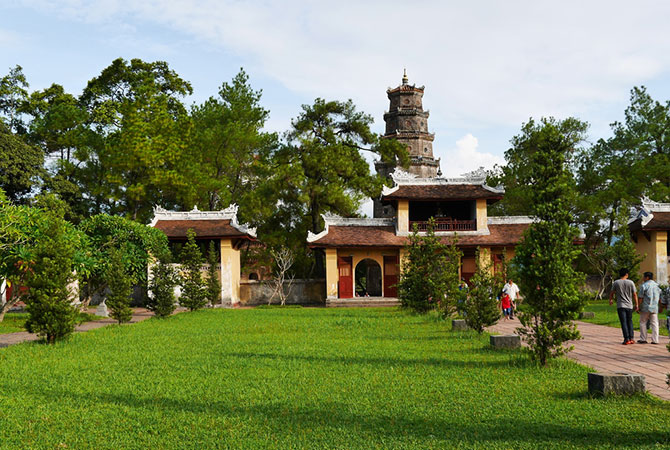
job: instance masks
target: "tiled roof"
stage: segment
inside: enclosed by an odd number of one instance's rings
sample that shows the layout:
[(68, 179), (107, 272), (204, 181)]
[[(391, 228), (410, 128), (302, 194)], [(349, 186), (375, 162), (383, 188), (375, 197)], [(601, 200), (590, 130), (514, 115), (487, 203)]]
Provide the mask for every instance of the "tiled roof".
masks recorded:
[(502, 198), (502, 194), (494, 192), (479, 184), (408, 184), (404, 185), (399, 185), (392, 193), (382, 196), (382, 200), (395, 200), (399, 199), (435, 201), (440, 200), (468, 200), (480, 198), (484, 198), (490, 200), (498, 200)]
[(643, 226), (641, 217), (630, 223), (629, 227), (631, 231), (646, 230), (670, 230), (670, 212), (664, 212), (652, 212), (653, 216), (650, 221)]
[[(401, 247), (407, 245), (410, 239), (406, 236), (396, 236), (394, 226), (367, 226), (363, 225), (349, 226), (338, 226), (330, 225), (327, 234), (310, 244), (311, 247)], [(530, 223), (514, 223), (510, 224), (489, 224), (490, 235), (474, 235), (458, 234), (458, 245), (463, 247), (486, 246), (505, 246), (518, 244)], [(451, 243), (452, 236), (441, 238), (444, 243)]]
[(406, 245), (406, 238), (401, 236), (396, 236), (394, 226), (368, 226), (364, 225), (346, 226), (338, 226), (330, 225), (327, 234), (309, 245), (315, 247), (377, 247), (383, 246), (392, 247), (401, 247)]
[(162, 231), (170, 238), (186, 238), (188, 229), (193, 229), (198, 238), (211, 238), (238, 237), (253, 238), (250, 235), (239, 230), (231, 225), (231, 220), (218, 220), (206, 219), (204, 220), (158, 220), (154, 226)]

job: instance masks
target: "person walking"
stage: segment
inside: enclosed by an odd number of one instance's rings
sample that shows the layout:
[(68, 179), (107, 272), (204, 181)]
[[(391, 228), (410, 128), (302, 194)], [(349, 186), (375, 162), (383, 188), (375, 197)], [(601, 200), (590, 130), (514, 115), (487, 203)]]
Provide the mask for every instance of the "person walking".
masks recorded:
[(650, 271), (643, 274), (643, 283), (639, 289), (639, 298), (641, 298), (641, 305), (639, 310), (640, 316), (639, 322), (640, 326), (640, 339), (636, 342), (643, 344), (647, 344), (647, 329), (649, 322), (651, 325), (651, 344), (659, 344), (659, 331), (658, 314), (659, 302), (661, 291), (657, 282), (653, 280), (653, 275)]
[(620, 278), (614, 281), (610, 295), (609, 304), (612, 305), (614, 296), (616, 296), (617, 311), (621, 326), (624, 340), (622, 344), (627, 345), (634, 344), (634, 331), (632, 319), (633, 310), (638, 310), (639, 304), (635, 283), (628, 279), (629, 275), (628, 269), (622, 268), (619, 272)]
[(510, 315), (510, 319), (514, 319), (514, 312), (516, 308), (517, 299), (519, 299), (519, 295), (520, 291), (519, 287), (513, 282), (512, 278), (509, 278), (504, 286), (502, 290), (503, 295), (506, 294), (508, 295), (511, 303)]

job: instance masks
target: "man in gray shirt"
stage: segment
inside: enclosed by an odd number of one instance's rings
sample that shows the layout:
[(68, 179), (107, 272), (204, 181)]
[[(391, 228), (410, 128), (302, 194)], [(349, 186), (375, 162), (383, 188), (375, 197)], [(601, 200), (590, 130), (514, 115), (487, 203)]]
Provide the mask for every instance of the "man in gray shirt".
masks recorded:
[(622, 268), (619, 272), (620, 278), (613, 283), (613, 287), (610, 296), (610, 305), (612, 305), (614, 296), (616, 295), (617, 310), (624, 338), (623, 345), (627, 345), (634, 344), (634, 331), (632, 319), (633, 309), (637, 311), (639, 307), (639, 303), (635, 285), (633, 281), (628, 279), (629, 273), (628, 269)]
[(640, 308), (640, 339), (638, 343), (647, 344), (647, 328), (648, 322), (650, 322), (652, 331), (651, 340), (651, 344), (658, 344), (659, 340), (658, 321), (658, 307), (661, 291), (659, 286), (653, 279), (653, 274), (650, 272), (644, 272), (644, 283), (640, 286), (639, 295), (642, 301)]

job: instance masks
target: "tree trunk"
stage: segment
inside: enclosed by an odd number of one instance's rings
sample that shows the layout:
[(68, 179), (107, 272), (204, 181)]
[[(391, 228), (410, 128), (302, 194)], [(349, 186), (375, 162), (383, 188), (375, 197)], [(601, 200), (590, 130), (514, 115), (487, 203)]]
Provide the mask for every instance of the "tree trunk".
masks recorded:
[(18, 296), (13, 295), (11, 299), (6, 302), (5, 304), (0, 307), (0, 322), (2, 322), (3, 321), (6, 314), (20, 299), (20, 297)]

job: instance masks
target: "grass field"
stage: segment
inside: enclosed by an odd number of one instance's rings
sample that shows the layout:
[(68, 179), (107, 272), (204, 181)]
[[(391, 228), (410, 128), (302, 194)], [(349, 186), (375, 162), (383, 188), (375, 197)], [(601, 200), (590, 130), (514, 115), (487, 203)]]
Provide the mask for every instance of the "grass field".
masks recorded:
[[(579, 319), (583, 321), (612, 327), (620, 328), (620, 324), (617, 313), (616, 304), (610, 306), (608, 300), (604, 300), (602, 301), (590, 301), (584, 310), (587, 311), (591, 311), (595, 313), (595, 318), (591, 319)], [(661, 335), (668, 336), (668, 331), (665, 325), (666, 312), (664, 311), (658, 315), (659, 323), (659, 332)], [(639, 331), (639, 313), (633, 313), (633, 323), (635, 331)], [(639, 338), (637, 332), (635, 338)]]
[(304, 309), (210, 310), (179, 314), (164, 321), (153, 319), (135, 325), (113, 326), (76, 335), (53, 347), (35, 343), (0, 349), (0, 377), (3, 381), (0, 399), (0, 448), (141, 449), (271, 448), (348, 449), (474, 448), (489, 449), (560, 448), (669, 448), (670, 404), (645, 395), (631, 398), (590, 398), (586, 391), (586, 369), (564, 359), (543, 370), (534, 365), (519, 351), (494, 351), (487, 346), (488, 337), (466, 332), (451, 333), (437, 318), (413, 315), (394, 309)]
[[(26, 331), (24, 326), (25, 322), (28, 317), (28, 313), (14, 312), (8, 312), (4, 319), (0, 324), (0, 334), (12, 333), (15, 332)], [(82, 323), (84, 322), (101, 319), (100, 317), (87, 313), (80, 313), (80, 318)]]

